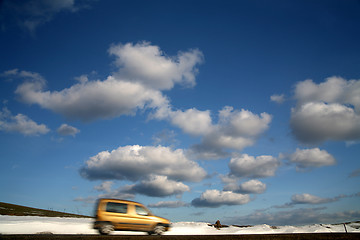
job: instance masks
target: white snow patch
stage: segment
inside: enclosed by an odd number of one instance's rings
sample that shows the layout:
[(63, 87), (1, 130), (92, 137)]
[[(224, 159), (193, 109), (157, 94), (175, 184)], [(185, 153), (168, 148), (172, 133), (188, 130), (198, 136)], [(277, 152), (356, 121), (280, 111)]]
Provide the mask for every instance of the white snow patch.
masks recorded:
[[(88, 218), (69, 218), (49, 217), (27, 216), (12, 216), (0, 215), (0, 234), (35, 234), (39, 233), (68, 234), (98, 234), (98, 232), (92, 228), (94, 219)], [(219, 230), (203, 222), (177, 222), (172, 224), (172, 229), (163, 235), (211, 235), (220, 234), (224, 235), (229, 234), (260, 234), (283, 233), (310, 233), (345, 232), (344, 225), (340, 224), (336, 225), (327, 225), (319, 224), (300, 226), (280, 226), (274, 227), (267, 225), (258, 225), (250, 227), (244, 227), (242, 228), (234, 226), (223, 228)], [(360, 224), (356, 223), (346, 224), (347, 232), (360, 232)], [(136, 234), (141, 235), (146, 233), (138, 232), (115, 232), (112, 234)]]
[(92, 227), (93, 220), (89, 218), (70, 218), (50, 217), (28, 216), (12, 216), (0, 215), (0, 234), (34, 234), (42, 232), (50, 232), (54, 234), (93, 234), (97, 233)]

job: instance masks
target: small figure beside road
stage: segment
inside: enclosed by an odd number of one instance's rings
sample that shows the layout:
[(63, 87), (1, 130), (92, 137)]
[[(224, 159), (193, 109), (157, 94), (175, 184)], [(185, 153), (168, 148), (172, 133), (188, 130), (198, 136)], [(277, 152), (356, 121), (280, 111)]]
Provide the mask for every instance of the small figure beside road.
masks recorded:
[(219, 230), (220, 230), (220, 229), (222, 226), (220, 222), (220, 219), (219, 221), (218, 219), (214, 225), (215, 228)]

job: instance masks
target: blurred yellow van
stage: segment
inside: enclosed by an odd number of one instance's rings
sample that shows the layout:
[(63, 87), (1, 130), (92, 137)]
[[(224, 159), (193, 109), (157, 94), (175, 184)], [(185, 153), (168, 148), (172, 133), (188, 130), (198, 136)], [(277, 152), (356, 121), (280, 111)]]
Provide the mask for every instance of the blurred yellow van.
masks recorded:
[(152, 214), (145, 206), (138, 202), (116, 199), (99, 199), (96, 205), (95, 216), (94, 229), (98, 230), (100, 234), (104, 235), (108, 235), (113, 231), (141, 231), (146, 232), (149, 234), (161, 235), (161, 234), (170, 229), (170, 221), (164, 218), (159, 217)]

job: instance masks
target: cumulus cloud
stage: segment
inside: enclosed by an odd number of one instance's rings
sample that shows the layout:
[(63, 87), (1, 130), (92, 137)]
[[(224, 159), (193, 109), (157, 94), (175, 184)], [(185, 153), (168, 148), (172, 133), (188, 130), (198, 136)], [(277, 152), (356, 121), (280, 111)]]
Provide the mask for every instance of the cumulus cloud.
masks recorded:
[(329, 104), (321, 102), (309, 102), (296, 109), (292, 109), (292, 113), (290, 125), (295, 136), (301, 141), (307, 143), (316, 143), (328, 140), (355, 140), (360, 138), (360, 116), (353, 108), (343, 105), (335, 103)]
[(46, 125), (44, 124), (39, 124), (34, 121), (27, 116), (22, 114), (18, 114), (14, 116), (7, 108), (3, 108), (3, 109), (0, 113), (0, 129), (1, 131), (12, 132), (17, 132), (27, 136), (36, 136), (48, 133), (50, 131)]
[(300, 102), (298, 103), (302, 105), (309, 102), (324, 102), (331, 103), (350, 104), (354, 106), (358, 111), (360, 107), (360, 99), (359, 95), (360, 91), (360, 80), (347, 80), (343, 78), (339, 77), (329, 77), (323, 82), (319, 84), (314, 83), (312, 80), (306, 80), (297, 84), (295, 90), (295, 98)]
[(112, 181), (105, 181), (101, 183), (101, 184), (94, 187), (95, 190), (103, 192), (111, 192), (111, 186), (112, 186), (114, 182)]
[(229, 161), (230, 174), (238, 177), (261, 178), (274, 176), (277, 169), (280, 165), (279, 159), (271, 156), (265, 155), (256, 157), (250, 156), (246, 154), (239, 155), (241, 156), (231, 158), (230, 163)]
[(291, 110), (291, 124), (292, 131), (296, 138), (302, 142), (311, 144), (318, 143), (328, 140), (339, 140), (348, 141), (360, 139), (360, 80), (346, 80), (340, 77), (330, 77), (320, 84), (316, 84), (311, 80), (306, 80), (297, 84), (295, 90), (295, 98), (297, 101), (297, 106)]
[[(168, 114), (170, 108), (168, 99), (162, 94), (161, 90), (167, 90), (173, 88), (175, 84), (184, 84), (195, 85), (196, 66), (201, 62), (202, 56), (201, 52), (197, 50), (191, 50), (187, 52), (181, 52), (175, 57), (167, 57), (160, 50), (158, 46), (146, 42), (135, 44), (129, 43), (124, 45), (120, 44), (114, 45), (110, 48), (109, 53), (116, 56), (116, 63), (119, 67), (118, 71), (109, 76), (104, 80), (90, 80), (84, 75), (78, 78), (77, 83), (68, 88), (58, 91), (50, 91), (46, 90), (46, 81), (35, 74), (17, 87), (15, 92), (20, 100), (29, 104), (37, 104), (44, 108), (60, 114), (70, 119), (79, 119), (83, 121), (89, 121), (116, 117), (127, 114), (134, 114), (136, 110), (149, 109), (155, 110), (153, 114), (159, 118), (163, 114)], [(30, 73), (15, 69), (2, 74), (6, 77), (20, 77), (24, 78), (24, 73)]]
[[(149, 176), (135, 184), (122, 186), (114, 190), (112, 188), (114, 181), (104, 181), (99, 185), (94, 186), (94, 189), (98, 191), (103, 193), (96, 196), (92, 196), (85, 198), (78, 197), (76, 201), (91, 202), (95, 199), (100, 198), (134, 198), (136, 194), (140, 194), (152, 197), (162, 197), (174, 195), (179, 196), (185, 192), (190, 191), (190, 187), (181, 182), (168, 179), (167, 176), (154, 175), (150, 174)], [(159, 203), (158, 207), (162, 206), (167, 207), (175, 207), (174, 204), (176, 203)], [(168, 204), (168, 206), (164, 205)]]
[[(153, 197), (162, 197), (174, 195), (179, 196), (185, 192), (189, 192), (191, 188), (178, 180), (193, 181), (200, 181), (206, 176), (206, 172), (198, 164), (187, 159), (181, 150), (172, 150), (166, 147), (143, 147), (137, 146), (132, 146), (120, 147), (110, 152), (104, 151), (89, 159), (84, 167), (80, 171), (81, 175), (86, 178), (92, 180), (102, 179), (125, 180), (129, 180), (137, 183), (123, 186), (115, 190), (111, 190), (111, 186), (113, 185), (114, 181), (105, 181), (93, 188), (106, 193), (97, 197), (113, 197), (124, 196), (132, 198), (137, 194), (141, 194)], [(88, 201), (86, 197), (84, 201)]]
[(360, 197), (360, 192), (352, 194), (346, 195), (348, 194), (341, 194), (337, 196), (330, 198), (323, 198), (310, 194), (306, 193), (300, 194), (295, 194), (291, 197), (291, 201), (290, 202), (280, 206), (273, 206), (276, 208), (287, 208), (295, 206), (293, 205), (306, 204), (312, 204), (310, 205), (329, 203), (338, 201), (341, 199), (345, 198)]
[(191, 50), (187, 52), (179, 52), (177, 56), (171, 57), (166, 56), (160, 49), (158, 46), (152, 45), (148, 42), (142, 42), (135, 45), (131, 43), (114, 45), (109, 49), (109, 54), (116, 56), (116, 60), (115, 62), (120, 69), (117, 74), (122, 78), (133, 82), (134, 81), (153, 89), (166, 90), (173, 88), (176, 83), (188, 86), (195, 86), (195, 76), (198, 71), (195, 66), (202, 62), (203, 56), (199, 50)]
[(271, 96), (270, 99), (270, 100), (279, 104), (280, 104), (284, 103), (285, 99), (285, 95), (283, 94), (279, 95), (275, 94)]
[(152, 117), (158, 119), (170, 121), (173, 125), (178, 127), (186, 133), (196, 136), (202, 137), (201, 143), (193, 145), (189, 152), (198, 158), (205, 159), (218, 159), (228, 156), (227, 149), (237, 150), (241, 150), (246, 147), (253, 145), (258, 137), (268, 128), (272, 118), (270, 114), (264, 113), (258, 115), (243, 109), (235, 111), (233, 107), (227, 106), (219, 111), (218, 121), (215, 125), (211, 117), (211, 112), (208, 110), (202, 111), (194, 108), (183, 111), (181, 110), (172, 110), (169, 106), (165, 107), (159, 109)]
[(238, 183), (239, 178), (233, 175), (229, 175), (229, 174), (226, 175), (220, 174), (219, 177), (220, 178), (222, 183), (225, 184), (224, 189), (222, 190), (227, 191), (235, 191), (239, 188)]
[(224, 187), (224, 190), (231, 191), (238, 193), (251, 194), (260, 194), (265, 192), (266, 190), (266, 184), (261, 182), (261, 181), (253, 179), (240, 184), (240, 185), (230, 183)]
[(234, 134), (235, 136), (239, 135), (247, 137), (255, 137), (263, 132), (268, 129), (268, 125), (271, 120), (271, 116), (266, 113), (261, 113), (259, 116), (247, 110), (243, 109), (239, 111), (233, 109), (233, 107), (225, 106), (219, 113), (219, 118), (220, 118), (219, 122), (220, 128), (223, 128), (224, 132), (229, 135)]
[(323, 198), (309, 194), (305, 193), (303, 194), (297, 194), (293, 195), (291, 199), (293, 205), (294, 204), (319, 204), (333, 202), (334, 200), (335, 199), (327, 198)]
[(141, 180), (148, 177), (152, 174), (166, 176), (171, 180), (180, 181), (200, 181), (205, 178), (207, 174), (205, 170), (199, 166), (196, 162), (189, 160), (185, 155), (182, 149), (173, 150), (168, 147), (157, 146), (159, 147), (133, 145), (135, 146), (130, 146), (120, 147), (110, 152), (106, 151), (101, 152), (87, 160), (84, 167), (80, 171), (81, 175), (85, 178), (93, 180), (98, 179), (108, 180), (117, 179), (121, 180), (126, 179), (133, 181)]
[(127, 186), (123, 187), (119, 187), (118, 189), (113, 190), (112, 187), (114, 183), (113, 181), (104, 181), (99, 185), (94, 186), (94, 189), (99, 192), (103, 192), (102, 193), (97, 195), (98, 196), (79, 197), (75, 198), (74, 201), (83, 202), (89, 204), (93, 204), (100, 198), (106, 198), (127, 199), (131, 199), (135, 198), (135, 194), (133, 193), (127, 192), (128, 188)]
[(90, 1), (60, 0), (50, 0), (52, 1), (44, 0), (12, 0), (10, 1), (4, 1), (3, 6), (3, 11), (7, 18), (7, 21), (13, 21), (19, 24), (23, 28), (27, 30), (31, 33), (34, 33), (37, 28), (42, 25), (52, 20), (58, 13), (63, 12), (75, 12), (79, 10), (88, 6), (86, 3)]
[(14, 80), (15, 79), (22, 79), (26, 81), (33, 82), (35, 82), (39, 84), (44, 85), (46, 82), (45, 78), (41, 75), (39, 73), (21, 70), (20, 70), (16, 68), (15, 69), (7, 70), (0, 74), (0, 76), (9, 80), (10, 81)]
[(152, 208), (177, 208), (182, 207), (189, 206), (189, 204), (182, 201), (161, 201), (156, 203), (151, 204), (147, 205)]
[(62, 124), (57, 130), (58, 134), (63, 135), (61, 136), (65, 136), (70, 135), (74, 137), (74, 136), (80, 132), (80, 130), (67, 124)]
[(43, 84), (36, 82), (26, 82), (17, 87), (15, 92), (23, 102), (31, 104), (37, 104), (44, 108), (55, 112), (61, 114), (70, 119), (79, 119), (83, 121), (88, 121), (115, 117), (126, 114), (132, 114), (137, 109), (142, 109), (146, 107), (151, 107), (155, 108), (163, 105), (167, 105), (167, 99), (158, 91), (147, 89), (143, 86), (139, 84), (122, 81), (111, 76), (109, 76), (105, 81), (89, 81), (77, 83), (69, 88), (52, 92), (44, 90)]
[(192, 108), (185, 111), (178, 110), (176, 111), (172, 111), (170, 114), (171, 121), (173, 125), (180, 127), (184, 132), (194, 135), (205, 135), (209, 133), (212, 129), (212, 120), (210, 115), (210, 111), (200, 111), (196, 109)]
[(296, 164), (298, 169), (303, 169), (307, 168), (320, 167), (334, 165), (336, 162), (335, 158), (325, 150), (321, 150), (318, 148), (313, 148), (311, 149), (297, 149), (294, 153), (290, 155), (290, 160), (291, 162)]
[(137, 193), (149, 196), (156, 197), (161, 197), (175, 195), (180, 195), (185, 192), (190, 191), (190, 187), (186, 185), (181, 182), (170, 180), (165, 176), (151, 175), (148, 179), (144, 180), (143, 180), (139, 183), (132, 185), (127, 188), (127, 192), (132, 193)]
[(235, 193), (231, 191), (222, 191), (216, 190), (212, 189), (214, 190), (207, 190), (201, 194), (200, 198), (197, 198), (192, 201), (191, 204), (196, 207), (218, 207), (224, 205), (242, 205), (247, 203), (250, 202), (250, 196), (246, 194), (243, 194)]
[(253, 145), (258, 137), (268, 128), (272, 118), (268, 113), (262, 113), (259, 115), (255, 114), (247, 110), (234, 110), (233, 107), (225, 106), (219, 113), (219, 119), (218, 123), (214, 125), (210, 121), (206, 121), (206, 125), (203, 125), (204, 132), (202, 142), (192, 147), (192, 153), (196, 154), (199, 158), (210, 159), (215, 159), (227, 156), (226, 149), (233, 149), (240, 151), (246, 147)]

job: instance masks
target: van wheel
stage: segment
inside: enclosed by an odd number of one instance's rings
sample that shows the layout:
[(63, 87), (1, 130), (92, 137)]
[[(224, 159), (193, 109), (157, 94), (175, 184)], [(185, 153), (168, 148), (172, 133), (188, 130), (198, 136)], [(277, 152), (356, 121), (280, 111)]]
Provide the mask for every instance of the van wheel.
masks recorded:
[(155, 228), (154, 228), (152, 233), (156, 235), (162, 235), (165, 231), (165, 227), (161, 225), (156, 225)]
[(113, 230), (114, 232), (114, 228), (112, 224), (106, 223), (104, 224), (102, 224), (99, 229), (99, 233), (102, 235), (109, 235)]

